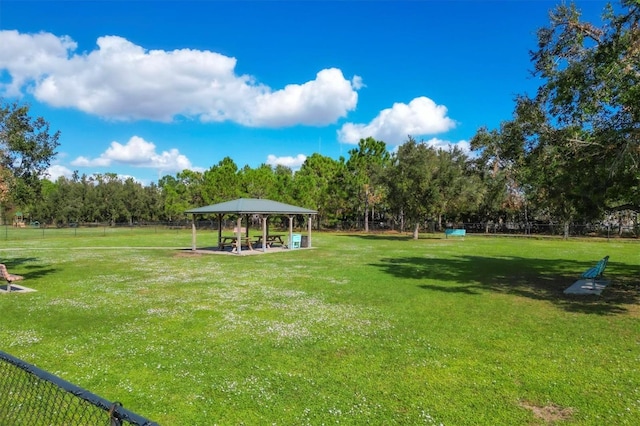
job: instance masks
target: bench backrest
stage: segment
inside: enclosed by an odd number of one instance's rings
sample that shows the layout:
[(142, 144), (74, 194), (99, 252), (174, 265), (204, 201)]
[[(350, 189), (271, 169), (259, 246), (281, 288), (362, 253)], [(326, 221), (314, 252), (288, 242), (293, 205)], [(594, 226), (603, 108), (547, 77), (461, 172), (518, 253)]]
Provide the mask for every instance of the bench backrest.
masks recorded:
[(599, 261), (596, 265), (585, 272), (582, 275), (583, 278), (591, 278), (593, 279), (601, 277), (603, 274), (608, 262), (609, 256), (605, 256), (604, 258)]
[(600, 260), (596, 266), (597, 274), (597, 276), (599, 276), (603, 274), (608, 262), (609, 256), (605, 256), (604, 258)]
[(466, 230), (464, 229), (446, 229), (445, 231), (445, 235), (448, 236), (450, 235), (455, 236), (465, 236), (466, 234)]
[(12, 280), (6, 267), (6, 265), (2, 264), (0, 264), (0, 278), (8, 282), (12, 281)]

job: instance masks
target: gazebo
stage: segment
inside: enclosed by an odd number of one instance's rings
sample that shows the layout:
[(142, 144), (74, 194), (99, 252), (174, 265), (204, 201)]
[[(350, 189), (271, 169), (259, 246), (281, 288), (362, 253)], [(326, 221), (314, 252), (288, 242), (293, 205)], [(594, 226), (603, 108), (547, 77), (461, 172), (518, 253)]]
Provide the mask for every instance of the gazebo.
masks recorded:
[[(265, 199), (258, 199), (243, 198), (217, 204), (187, 210), (185, 213), (192, 214), (192, 250), (196, 251), (196, 230), (195, 219), (197, 215), (210, 214), (214, 214), (218, 215), (218, 245), (220, 245), (222, 238), (222, 217), (227, 214), (238, 214), (236, 230), (237, 243), (237, 253), (241, 254), (242, 228), (242, 217), (247, 215), (256, 214), (260, 216), (262, 227), (263, 252), (267, 251), (268, 220), (269, 216), (278, 215), (284, 215), (288, 216), (289, 222), (289, 241), (292, 241), (293, 229), (293, 218), (297, 215), (307, 215), (307, 247), (311, 247), (311, 234), (312, 224), (311, 217), (317, 214), (317, 211), (274, 201)], [(246, 231), (248, 236), (248, 225)]]

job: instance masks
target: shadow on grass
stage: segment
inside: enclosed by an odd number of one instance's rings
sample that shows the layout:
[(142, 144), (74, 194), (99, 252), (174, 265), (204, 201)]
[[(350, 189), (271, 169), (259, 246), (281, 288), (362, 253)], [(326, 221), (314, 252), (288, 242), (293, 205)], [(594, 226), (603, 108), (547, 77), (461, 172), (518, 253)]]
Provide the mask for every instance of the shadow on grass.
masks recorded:
[(549, 301), (568, 311), (604, 315), (624, 313), (629, 310), (625, 306), (640, 302), (638, 291), (640, 287), (639, 279), (640, 267), (610, 261), (604, 277), (612, 282), (600, 295), (567, 295), (562, 292), (580, 277), (582, 272), (594, 266), (595, 262), (591, 263), (567, 260), (537, 259), (514, 257), (489, 257), (464, 255), (445, 259), (417, 257), (385, 258), (372, 265), (397, 278), (420, 280), (419, 287), (426, 290), (471, 295), (477, 295), (489, 291), (515, 295), (532, 299)]
[(3, 263), (9, 268), (15, 267), (26, 263), (32, 262), (37, 260), (37, 258), (31, 257), (24, 257), (20, 258), (16, 258), (6, 261), (4, 261), (0, 262), (1, 263)]
[(5, 264), (10, 272), (16, 274), (23, 276), (25, 280), (44, 277), (58, 270), (55, 268), (48, 268), (37, 265), (28, 265), (32, 262), (37, 261), (37, 258), (29, 257), (25, 257), (21, 258), (16, 258), (6, 262)]

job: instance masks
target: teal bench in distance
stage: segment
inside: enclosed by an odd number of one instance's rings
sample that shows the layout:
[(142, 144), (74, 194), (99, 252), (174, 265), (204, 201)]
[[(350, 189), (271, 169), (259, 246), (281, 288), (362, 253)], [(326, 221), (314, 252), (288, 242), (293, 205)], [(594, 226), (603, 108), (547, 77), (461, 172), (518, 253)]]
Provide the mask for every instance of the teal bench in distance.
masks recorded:
[(584, 272), (581, 276), (581, 278), (595, 280), (601, 278), (603, 274), (608, 262), (609, 256), (606, 256), (602, 259), (593, 267)]
[(445, 237), (447, 238), (450, 236), (458, 236), (465, 237), (466, 233), (466, 230), (464, 229), (445, 229)]

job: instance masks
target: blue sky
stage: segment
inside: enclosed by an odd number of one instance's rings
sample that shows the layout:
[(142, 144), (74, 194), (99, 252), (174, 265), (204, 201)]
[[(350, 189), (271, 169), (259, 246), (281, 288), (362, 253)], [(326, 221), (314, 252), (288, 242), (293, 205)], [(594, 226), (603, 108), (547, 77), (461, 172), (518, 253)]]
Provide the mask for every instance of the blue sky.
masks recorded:
[[(61, 175), (107, 173), (133, 177), (145, 184), (186, 168), (204, 171), (229, 155), (238, 165), (283, 164), (295, 170), (313, 152), (336, 158), (347, 155), (360, 138), (371, 136), (386, 143), (391, 152), (409, 136), (436, 145), (460, 144), (464, 149), (480, 126), (496, 127), (511, 116), (515, 94), (533, 94), (539, 83), (530, 74), (529, 51), (536, 48), (535, 30), (548, 23), (548, 12), (559, 2), (543, 0), (513, 1), (226, 1), (60, 1), (0, 0), (0, 97), (30, 104), (34, 115), (42, 116), (61, 134), (59, 152), (49, 172), (52, 180)], [(606, 2), (580, 0), (575, 2), (588, 19), (598, 19)]]

